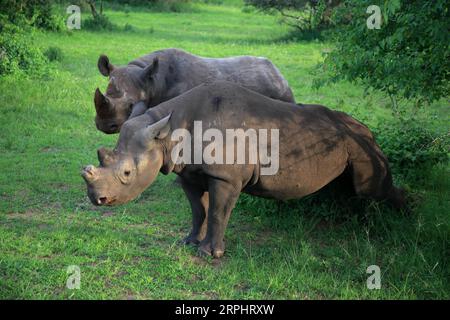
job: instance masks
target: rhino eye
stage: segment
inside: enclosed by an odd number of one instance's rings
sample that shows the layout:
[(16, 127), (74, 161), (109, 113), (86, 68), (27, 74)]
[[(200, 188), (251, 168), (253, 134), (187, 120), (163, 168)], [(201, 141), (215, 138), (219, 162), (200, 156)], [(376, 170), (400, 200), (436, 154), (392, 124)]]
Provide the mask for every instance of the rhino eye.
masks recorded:
[(131, 172), (129, 170), (125, 170), (127, 171), (124, 171), (124, 175), (128, 177), (129, 176)]

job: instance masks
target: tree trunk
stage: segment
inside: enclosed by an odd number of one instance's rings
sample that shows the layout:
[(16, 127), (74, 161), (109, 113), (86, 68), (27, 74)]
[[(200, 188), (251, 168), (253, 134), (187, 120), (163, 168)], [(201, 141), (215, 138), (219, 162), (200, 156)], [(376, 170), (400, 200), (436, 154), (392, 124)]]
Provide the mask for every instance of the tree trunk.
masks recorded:
[[(88, 3), (91, 9), (91, 12), (94, 19), (96, 19), (99, 15), (96, 9), (94, 0), (87, 0)], [(102, 9), (102, 3), (101, 5), (101, 11)]]

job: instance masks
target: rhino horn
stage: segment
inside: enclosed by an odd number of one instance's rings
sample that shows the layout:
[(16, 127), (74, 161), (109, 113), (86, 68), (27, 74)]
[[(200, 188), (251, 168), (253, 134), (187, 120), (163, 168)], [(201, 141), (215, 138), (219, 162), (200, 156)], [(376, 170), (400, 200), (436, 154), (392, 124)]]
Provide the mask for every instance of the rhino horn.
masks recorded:
[(102, 166), (106, 166), (110, 164), (113, 160), (114, 156), (114, 154), (113, 150), (105, 148), (101, 148), (97, 150), (97, 154), (98, 158), (99, 161)]
[(89, 165), (85, 167), (84, 167), (81, 173), (82, 177), (88, 182), (91, 182), (95, 180), (97, 175), (97, 173), (96, 169), (93, 165)]
[(94, 102), (95, 104), (96, 111), (98, 116), (105, 116), (112, 112), (111, 111), (112, 107), (111, 105), (108, 98), (102, 94), (98, 87), (95, 92)]
[(142, 135), (145, 143), (152, 140), (156, 138), (157, 139), (163, 139), (169, 134), (170, 130), (171, 129), (169, 120), (170, 120), (172, 114), (169, 114), (169, 115), (143, 129)]

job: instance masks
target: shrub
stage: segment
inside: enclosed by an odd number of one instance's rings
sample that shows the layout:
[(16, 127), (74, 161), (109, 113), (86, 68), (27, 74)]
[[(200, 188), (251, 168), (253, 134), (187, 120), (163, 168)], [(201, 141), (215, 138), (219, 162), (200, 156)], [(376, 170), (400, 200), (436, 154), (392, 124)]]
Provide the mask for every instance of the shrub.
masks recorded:
[(48, 0), (2, 0), (0, 3), (0, 13), (6, 16), (8, 21), (17, 24), (18, 22), (22, 22), (23, 18), (31, 25), (38, 28), (55, 31), (63, 30), (64, 25), (64, 17), (61, 15), (55, 14), (53, 6), (54, 1)]
[(224, 2), (224, 0), (202, 0), (201, 2), (209, 4), (220, 5), (222, 5)]
[(446, 163), (448, 160), (448, 154), (450, 146), (449, 139), (449, 134), (439, 134), (427, 128), (424, 122), (414, 117), (402, 118), (384, 123), (374, 131), (377, 140), (388, 159), (392, 169), (393, 173), (407, 179), (412, 179), (416, 180), (425, 178), (427, 170), (439, 163)]
[(157, 11), (176, 12), (182, 12), (189, 11), (191, 10), (189, 6), (189, 0), (168, 0), (166, 1), (156, 1), (154, 4), (153, 9)]
[(123, 7), (123, 12), (128, 16), (131, 11), (131, 10), (128, 4), (125, 4), (124, 9)]
[(131, 24), (127, 23), (123, 26), (125, 27), (122, 29), (126, 32), (133, 32), (135, 30), (133, 26)]
[(0, 75), (12, 74), (21, 71), (25, 71), (29, 74), (38, 74), (43, 71), (46, 64), (46, 59), (41, 50), (33, 45), (32, 39), (30, 35), (30, 30), (23, 30), (16, 26), (8, 22), (6, 16), (0, 16)]
[(254, 11), (253, 7), (249, 6), (245, 6), (243, 7), (242, 7), (241, 11), (244, 13), (250, 13), (254, 12)]
[(63, 57), (63, 53), (61, 49), (58, 47), (50, 46), (52, 47), (47, 48), (46, 52), (45, 50), (44, 53), (44, 54), (50, 62), (57, 61), (62, 61)]
[(116, 10), (123, 10), (126, 14), (131, 11), (131, 7), (136, 7), (140, 9), (145, 8), (155, 12), (187, 12), (192, 11), (192, 7), (190, 5), (191, 0), (127, 0), (124, 4), (124, 1), (116, 0), (111, 0), (109, 1), (103, 1), (104, 3), (108, 3), (109, 8)]
[(82, 22), (83, 23), (82, 27), (88, 30), (99, 31), (111, 31), (117, 29), (117, 26), (111, 22), (107, 16), (103, 14), (99, 14), (94, 17), (90, 18), (87, 19)]

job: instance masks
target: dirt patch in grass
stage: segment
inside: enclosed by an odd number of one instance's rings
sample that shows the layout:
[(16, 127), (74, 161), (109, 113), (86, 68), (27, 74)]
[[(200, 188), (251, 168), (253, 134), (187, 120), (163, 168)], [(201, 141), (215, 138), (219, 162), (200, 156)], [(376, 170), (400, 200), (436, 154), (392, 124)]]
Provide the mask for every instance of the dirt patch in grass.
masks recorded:
[(210, 291), (208, 291), (201, 294), (207, 298), (207, 299), (216, 300), (220, 297), (219, 296), (217, 293)]
[(123, 300), (137, 300), (137, 297), (130, 292), (131, 293), (129, 293), (126, 294), (119, 299)]
[(69, 184), (63, 183), (59, 182), (61, 183), (51, 183), (50, 186), (52, 188), (59, 189), (57, 190), (64, 191), (68, 191), (72, 188), (68, 185)]
[(226, 257), (221, 257), (223, 258), (217, 259), (215, 258), (211, 260), (210, 265), (215, 268), (218, 269), (223, 267), (224, 266), (227, 259)]
[(134, 229), (135, 227), (136, 229), (145, 228), (151, 226), (148, 222), (144, 222), (142, 223), (134, 224), (130, 224), (126, 226), (125, 230), (130, 228)]
[(116, 212), (110, 211), (106, 211), (102, 213), (102, 217), (110, 217), (116, 214), (114, 213)]
[(60, 149), (48, 146), (42, 148), (41, 147), (40, 152), (44, 153), (48, 153), (59, 152), (60, 150)]
[(198, 256), (193, 255), (193, 256), (190, 257), (190, 261), (194, 264), (197, 265), (204, 266), (208, 265), (207, 261), (205, 259)]
[(27, 210), (23, 212), (15, 212), (7, 213), (6, 212), (5, 217), (9, 219), (14, 219), (18, 218), (23, 219), (29, 219), (37, 216), (42, 215), (42, 212), (37, 211), (30, 209), (32, 210)]

